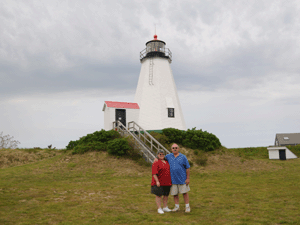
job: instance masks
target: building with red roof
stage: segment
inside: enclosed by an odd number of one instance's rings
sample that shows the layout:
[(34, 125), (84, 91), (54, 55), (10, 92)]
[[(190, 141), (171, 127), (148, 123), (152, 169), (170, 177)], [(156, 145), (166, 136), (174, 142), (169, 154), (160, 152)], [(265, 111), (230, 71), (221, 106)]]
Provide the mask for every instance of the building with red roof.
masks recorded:
[(125, 102), (109, 101), (105, 101), (104, 104), (103, 108), (104, 114), (104, 128), (105, 130), (109, 130), (113, 129), (113, 122), (117, 121), (117, 120), (121, 122), (124, 126), (126, 126), (128, 122), (134, 121), (136, 122), (138, 121), (140, 108), (138, 104), (137, 103)]

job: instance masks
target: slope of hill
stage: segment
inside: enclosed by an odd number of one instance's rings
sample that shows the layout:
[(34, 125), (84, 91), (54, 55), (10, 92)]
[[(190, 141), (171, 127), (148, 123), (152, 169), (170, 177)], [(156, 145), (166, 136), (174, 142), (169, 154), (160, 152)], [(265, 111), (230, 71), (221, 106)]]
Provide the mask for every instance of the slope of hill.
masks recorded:
[[(299, 159), (284, 161), (271, 161), (267, 159), (248, 159), (228, 150), (220, 150), (207, 154), (207, 165), (203, 167), (196, 164), (191, 168), (190, 201), (192, 212), (186, 216), (184, 212), (183, 199), (180, 195), (180, 202), (181, 212), (158, 215), (155, 206), (155, 197), (150, 194), (151, 167), (144, 165), (140, 165), (133, 160), (113, 157), (104, 152), (89, 152), (82, 155), (72, 155), (70, 151), (62, 151), (50, 157), (27, 164), (0, 169), (0, 224), (160, 224), (277, 224), (281, 223), (292, 224), (300, 223), (299, 212), (300, 184)], [(192, 161), (195, 155), (188, 149), (181, 149)], [(169, 208), (174, 207), (174, 201), (170, 196), (169, 201)], [(39, 154), (34, 152), (28, 154)], [(6, 158), (10, 154), (6, 153)]]

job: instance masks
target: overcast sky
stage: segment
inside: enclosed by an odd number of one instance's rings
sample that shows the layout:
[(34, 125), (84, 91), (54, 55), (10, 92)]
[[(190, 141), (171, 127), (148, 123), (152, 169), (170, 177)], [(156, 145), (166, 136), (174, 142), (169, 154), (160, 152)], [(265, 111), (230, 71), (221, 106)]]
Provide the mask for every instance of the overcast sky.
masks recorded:
[(237, 147), (266, 146), (274, 144), (275, 133), (300, 133), (300, 1), (268, 0), (261, 1), (237, 0), (209, 0), (185, 1), (167, 0), (155, 1), (151, 0), (143, 1), (105, 1), (75, 0), (69, 1), (55, 0), (21, 1), (1, 0), (0, 5), (0, 132), (11, 135), (21, 142), (20, 147), (46, 147), (50, 144), (57, 148), (64, 148), (70, 140), (76, 140), (80, 137), (104, 128), (103, 104), (105, 100), (112, 100), (133, 102), (141, 66), (138, 53), (145, 48), (145, 42), (153, 39), (155, 28), (159, 39), (165, 41), (173, 54), (172, 68), (187, 128), (203, 129), (215, 134), (224, 146), (230, 148)]

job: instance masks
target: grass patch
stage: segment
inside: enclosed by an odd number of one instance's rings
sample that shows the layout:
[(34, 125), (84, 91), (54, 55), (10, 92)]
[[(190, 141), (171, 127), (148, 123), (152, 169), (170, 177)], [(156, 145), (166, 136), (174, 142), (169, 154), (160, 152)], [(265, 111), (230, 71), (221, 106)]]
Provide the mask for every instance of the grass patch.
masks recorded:
[(36, 149), (30, 148), (32, 149), (0, 149), (0, 169), (3, 168), (18, 166), (36, 162), (45, 159), (53, 157), (64, 153), (65, 152), (61, 150), (45, 149)]
[[(0, 224), (215, 224), (299, 224), (300, 192), (300, 159), (283, 161), (238, 157), (235, 152), (222, 150), (207, 154), (208, 159), (206, 167), (199, 167), (195, 166), (191, 168), (190, 198), (191, 214), (184, 214), (184, 199), (180, 195), (180, 212), (157, 215), (154, 195), (150, 195), (151, 167), (140, 165), (135, 161), (127, 158), (119, 158), (111, 156), (104, 152), (91, 152), (80, 155), (72, 155), (70, 151), (24, 165), (0, 169)], [(171, 209), (174, 205), (174, 201), (170, 196), (168, 205)], [(240, 168), (235, 170), (233, 164), (239, 164)], [(241, 159), (245, 160), (242, 164)]]
[(289, 145), (290, 146), (285, 146), (292, 151), (297, 157), (300, 157), (300, 145), (293, 146)]
[(228, 149), (228, 151), (229, 151), (236, 154), (237, 156), (242, 157), (248, 159), (268, 159), (268, 152), (267, 147), (251, 147), (247, 148), (236, 148)]

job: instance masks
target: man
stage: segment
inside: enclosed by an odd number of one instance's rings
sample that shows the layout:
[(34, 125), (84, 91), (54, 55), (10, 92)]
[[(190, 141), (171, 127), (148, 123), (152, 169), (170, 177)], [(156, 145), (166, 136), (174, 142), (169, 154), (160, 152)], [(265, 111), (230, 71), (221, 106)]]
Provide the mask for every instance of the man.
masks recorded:
[[(188, 161), (185, 155), (179, 152), (179, 147), (177, 144), (173, 144), (172, 147), (172, 153), (165, 156), (170, 165), (170, 168), (172, 184), (170, 192), (170, 194), (174, 196), (175, 208), (171, 211), (175, 212), (179, 210), (179, 193), (183, 194), (183, 196), (185, 204), (185, 212), (190, 212), (189, 199), (188, 191), (190, 191), (189, 185), (190, 181), (189, 176), (190, 178), (190, 166)], [(159, 159), (155, 159), (156, 162)]]

